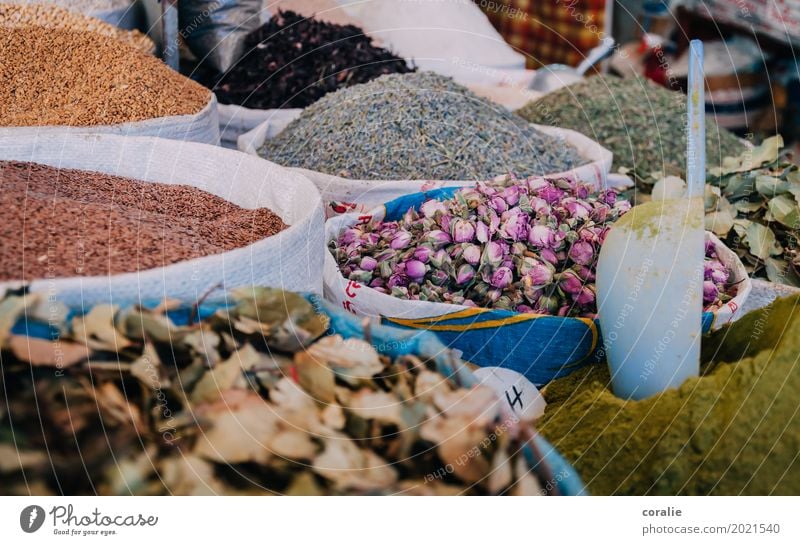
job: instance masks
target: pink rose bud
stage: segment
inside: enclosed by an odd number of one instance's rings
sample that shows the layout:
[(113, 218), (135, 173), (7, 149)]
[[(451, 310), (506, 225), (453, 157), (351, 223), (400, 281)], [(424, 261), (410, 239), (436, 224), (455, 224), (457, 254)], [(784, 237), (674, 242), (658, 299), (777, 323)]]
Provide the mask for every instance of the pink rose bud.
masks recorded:
[(489, 238), (489, 229), (487, 225), (482, 221), (478, 221), (476, 227), (476, 237), (479, 242), (484, 243), (488, 242)]
[(592, 287), (587, 286), (583, 286), (579, 294), (575, 297), (575, 302), (580, 305), (589, 305), (595, 303), (595, 293)]
[(398, 231), (391, 240), (390, 247), (395, 250), (399, 250), (408, 247), (411, 242), (412, 236), (409, 232), (405, 231)]
[(475, 273), (474, 268), (466, 263), (459, 268), (457, 272), (456, 281), (458, 285), (463, 285), (468, 283), (474, 279)]
[(477, 245), (473, 244), (465, 245), (462, 256), (467, 263), (471, 265), (476, 265), (479, 263), (481, 255), (481, 250)]
[(719, 290), (715, 284), (711, 281), (707, 280), (703, 282), (703, 300), (704, 304), (710, 304), (716, 301), (719, 294)]
[(576, 263), (580, 265), (588, 265), (594, 262), (594, 249), (591, 243), (581, 241), (573, 243), (569, 251), (569, 257)]
[(458, 219), (451, 224), (451, 234), (454, 241), (458, 243), (469, 242), (473, 240), (475, 233), (475, 227), (468, 220)]
[(500, 214), (506, 211), (508, 207), (507, 202), (503, 198), (499, 196), (495, 196), (490, 199), (489, 205), (496, 213)]
[(550, 228), (544, 225), (533, 225), (528, 232), (528, 242), (532, 245), (538, 248), (548, 248), (554, 243), (554, 231)]
[(507, 187), (502, 191), (501, 195), (504, 200), (508, 203), (509, 207), (516, 206), (519, 201), (520, 197), (520, 189), (518, 185), (512, 185)]
[(426, 268), (425, 264), (419, 261), (415, 260), (409, 260), (406, 264), (406, 275), (413, 280), (418, 281), (425, 277), (426, 272)]
[(442, 246), (451, 242), (451, 238), (448, 234), (443, 231), (439, 230), (429, 231), (425, 237), (425, 241), (431, 244), (434, 248), (438, 248)]
[(430, 258), (434, 252), (431, 247), (422, 245), (418, 247), (414, 250), (414, 255), (415, 259), (423, 263), (427, 263)]
[(420, 211), (424, 217), (434, 218), (437, 213), (443, 214), (447, 214), (447, 209), (446, 205), (442, 202), (434, 199), (424, 202), (420, 207)]
[(528, 272), (526, 276), (531, 279), (532, 284), (535, 286), (545, 286), (549, 284), (553, 281), (553, 272), (550, 267), (542, 263), (537, 263)]
[(372, 271), (378, 266), (378, 262), (375, 258), (368, 256), (364, 256), (360, 262), (360, 268), (366, 271)]
[(504, 266), (498, 268), (492, 275), (489, 283), (494, 287), (499, 289), (503, 289), (507, 287), (512, 283), (513, 279), (513, 274), (510, 268)]
[(583, 286), (583, 283), (579, 276), (572, 270), (567, 270), (560, 274), (559, 286), (565, 294), (576, 295), (580, 293)]
[(339, 240), (341, 245), (351, 244), (359, 240), (362, 234), (362, 230), (355, 228), (348, 228), (341, 235)]
[(539, 253), (540, 257), (553, 265), (557, 265), (559, 261), (558, 257), (554, 251), (548, 248), (542, 248)]

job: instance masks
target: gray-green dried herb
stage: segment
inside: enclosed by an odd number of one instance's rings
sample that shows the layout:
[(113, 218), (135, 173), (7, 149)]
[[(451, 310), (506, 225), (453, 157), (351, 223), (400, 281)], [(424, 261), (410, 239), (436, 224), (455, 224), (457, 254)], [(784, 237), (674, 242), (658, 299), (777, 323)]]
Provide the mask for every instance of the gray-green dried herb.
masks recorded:
[[(663, 87), (642, 78), (593, 77), (586, 80), (550, 93), (524, 106), (517, 113), (533, 123), (556, 126), (578, 131), (595, 140), (614, 153), (614, 169), (623, 169), (640, 181), (652, 183), (661, 176), (652, 174), (681, 175), (685, 171), (686, 157), (686, 97), (683, 93), (670, 91)], [(724, 157), (741, 153), (743, 146), (736, 136), (708, 119), (706, 125), (706, 148), (707, 166), (712, 167), (721, 165)]]
[(586, 162), (570, 144), (542, 133), (521, 118), (475, 95), (449, 78), (429, 72), (383, 76), (366, 84), (355, 86), (329, 94), (309, 107), (278, 136), (266, 142), (260, 153), (267, 159), (286, 166), (299, 167), (348, 178), (386, 180), (418, 179), (441, 180), (483, 180), (510, 172), (521, 177), (562, 172)]

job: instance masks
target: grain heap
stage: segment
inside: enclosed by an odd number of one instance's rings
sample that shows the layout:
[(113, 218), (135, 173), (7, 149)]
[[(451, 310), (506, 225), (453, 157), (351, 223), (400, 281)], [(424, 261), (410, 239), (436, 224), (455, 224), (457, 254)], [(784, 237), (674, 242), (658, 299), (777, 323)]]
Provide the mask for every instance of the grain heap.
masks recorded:
[[(648, 80), (639, 78), (594, 77), (547, 94), (521, 108), (517, 113), (533, 123), (551, 125), (575, 130), (588, 136), (614, 153), (614, 167), (628, 169), (639, 179), (648, 180), (654, 172), (683, 175), (686, 158), (686, 97), (683, 93), (673, 92)], [(707, 164), (711, 167), (720, 165), (724, 157), (739, 154), (743, 148), (737, 137), (708, 119), (706, 125)]]
[(0, 4), (0, 27), (7, 28), (22, 28), (32, 26), (39, 26), (51, 29), (91, 32), (113, 38), (132, 46), (145, 53), (152, 54), (155, 46), (151, 39), (137, 30), (129, 31), (123, 30), (97, 19), (53, 6), (46, 6), (35, 4), (28, 5), (6, 4)]
[(193, 187), (144, 182), (97, 173), (55, 168), (34, 163), (0, 162), (0, 206), (5, 211), (0, 233), (3, 243), (0, 253), (0, 280), (32, 280), (38, 278), (105, 275), (155, 268), (188, 259), (229, 251), (273, 235), (287, 226), (269, 209), (243, 209), (219, 197)]
[(523, 119), (477, 96), (451, 79), (431, 72), (383, 76), (366, 84), (340, 90), (326, 96), (311, 106), (275, 138), (267, 141), (260, 152), (267, 159), (286, 166), (301, 167), (347, 178), (388, 180), (417, 179), (446, 180), (480, 180), (511, 172), (519, 176), (563, 172), (586, 162), (569, 144), (540, 132)]
[(111, 38), (91, 33), (47, 29), (40, 27), (0, 30), (0, 122), (4, 126), (36, 126), (55, 125), (88, 126), (116, 124), (176, 115), (196, 114), (206, 106), (211, 96), (207, 89), (171, 70), (159, 60)]
[(411, 72), (404, 60), (383, 49), (374, 46), (358, 27), (332, 24), (301, 16), (291, 11), (278, 13), (265, 24), (248, 35), (244, 41), (244, 55), (222, 76), (204, 76), (199, 79), (214, 90), (221, 104), (232, 104), (261, 109), (284, 108), (303, 108), (313, 103), (326, 94), (341, 88), (369, 81), (383, 74)]

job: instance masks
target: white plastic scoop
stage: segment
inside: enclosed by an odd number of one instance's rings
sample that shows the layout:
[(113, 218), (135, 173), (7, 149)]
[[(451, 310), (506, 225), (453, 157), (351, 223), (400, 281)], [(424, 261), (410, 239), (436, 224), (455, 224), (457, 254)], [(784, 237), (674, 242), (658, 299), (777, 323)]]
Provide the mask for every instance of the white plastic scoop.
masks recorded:
[(589, 51), (584, 60), (575, 68), (562, 64), (552, 64), (541, 67), (536, 72), (529, 86), (530, 89), (544, 93), (550, 92), (581, 80), (586, 71), (612, 53), (615, 41), (610, 37), (606, 37), (596, 47)]
[(703, 62), (702, 42), (694, 39), (690, 45), (690, 63), (688, 105), (687, 198), (651, 202), (635, 207), (614, 224), (607, 234), (598, 259), (597, 276), (598, 312), (614, 393), (621, 398), (642, 399), (679, 385), (688, 378), (699, 374), (704, 249), (703, 200), (705, 177), (705, 128)]

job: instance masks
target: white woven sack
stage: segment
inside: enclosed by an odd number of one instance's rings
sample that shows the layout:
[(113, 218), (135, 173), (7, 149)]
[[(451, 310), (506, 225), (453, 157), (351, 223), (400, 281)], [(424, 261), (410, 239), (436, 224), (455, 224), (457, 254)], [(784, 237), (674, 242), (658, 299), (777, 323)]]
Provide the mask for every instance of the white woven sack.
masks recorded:
[(100, 134), (113, 134), (129, 136), (144, 136), (157, 137), (190, 142), (219, 145), (219, 126), (216, 97), (212, 94), (209, 102), (201, 111), (196, 114), (169, 116), (113, 125), (81, 126), (43, 126), (21, 127), (0, 127), (0, 137), (28, 142), (38, 138), (62, 135), (95, 133)]
[(301, 113), (303, 109), (255, 109), (234, 105), (228, 105), (218, 104), (219, 125), (221, 145), (228, 148), (237, 149), (239, 137), (244, 134), (269, 121), (266, 137), (270, 138), (276, 135)]
[[(217, 287), (220, 293), (238, 286), (258, 285), (321, 293), (324, 246), (324, 222), (321, 198), (313, 184), (302, 176), (264, 160), (219, 147), (147, 137), (123, 137), (112, 135), (47, 134), (27, 140), (6, 136), (0, 138), (0, 160), (30, 161), (61, 168), (83, 169), (147, 181), (190, 185), (207, 191), (245, 208), (269, 207), (291, 227), (276, 235), (235, 250), (181, 262), (160, 268), (111, 276), (77, 277), (38, 280), (31, 283), (31, 290), (44, 292), (71, 307), (84, 307), (101, 303), (130, 304), (169, 297), (192, 303)], [(0, 288), (20, 284), (16, 282), (0, 284)]]
[[(348, 179), (300, 168), (292, 168), (307, 177), (318, 187), (326, 206), (326, 215), (330, 217), (343, 212), (367, 212), (376, 207), (401, 196), (443, 187), (475, 185), (475, 181), (407, 180), (364, 180)], [(611, 152), (581, 133), (572, 130), (533, 124), (538, 130), (548, 135), (562, 139), (576, 148), (580, 156), (588, 160), (588, 163), (565, 172), (545, 174), (546, 176), (571, 177), (598, 191), (606, 187), (606, 179), (611, 167), (613, 156)], [(252, 155), (258, 155), (258, 150), (268, 138), (274, 137), (283, 127), (271, 120), (267, 120), (251, 131), (240, 136), (238, 142), (239, 150)]]

